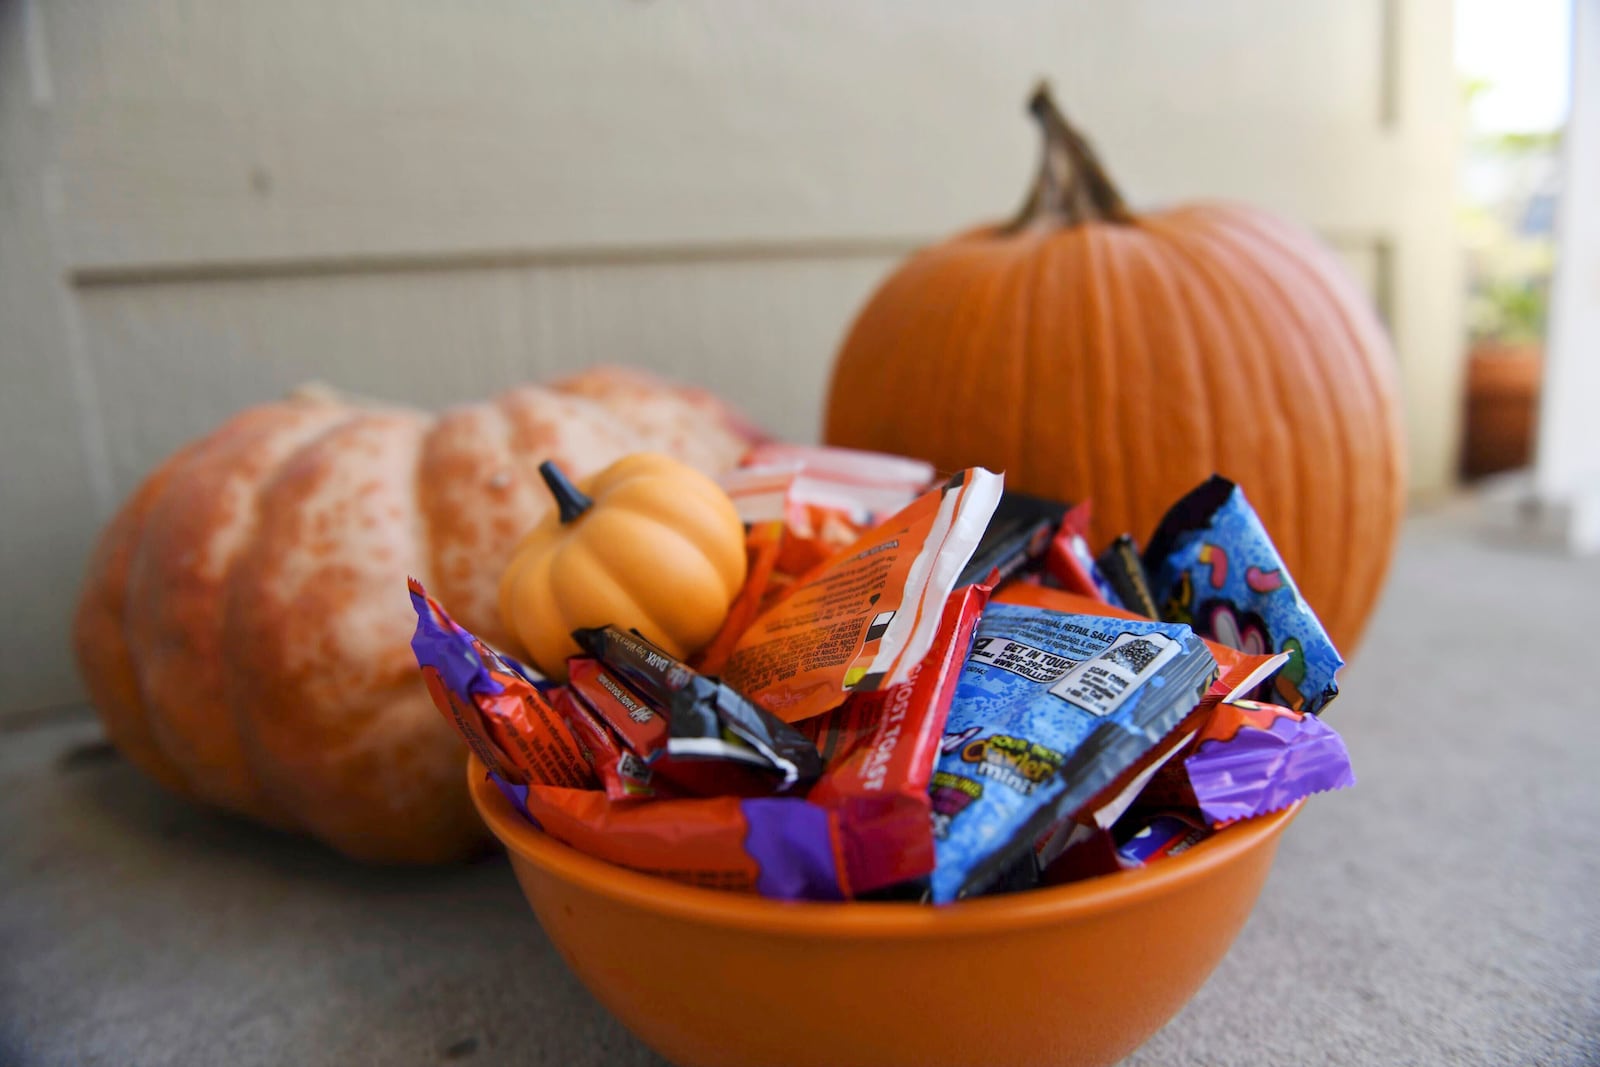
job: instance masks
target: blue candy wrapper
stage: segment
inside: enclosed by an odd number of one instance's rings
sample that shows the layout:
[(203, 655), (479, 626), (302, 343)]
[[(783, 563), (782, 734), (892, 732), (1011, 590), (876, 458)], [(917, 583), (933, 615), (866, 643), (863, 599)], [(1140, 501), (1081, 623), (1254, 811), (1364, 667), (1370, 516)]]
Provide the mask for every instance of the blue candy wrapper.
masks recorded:
[(942, 754), (932, 783), (936, 864), (931, 881), (932, 899), (940, 904), (990, 889), (1053, 823), (1077, 810), (1135, 766), (1193, 711), (1217, 673), (1216, 660), (1188, 626), (1055, 612), (1025, 605), (995, 604), (983, 615), (948, 718)]
[(1216, 475), (1175, 504), (1162, 520), (1146, 548), (1143, 560), (1162, 619), (1192, 626), (1199, 634), (1250, 654), (1285, 652), (1291, 658), (1277, 675), (1267, 699), (1299, 711), (1318, 712), (1338, 694), (1336, 675), (1344, 661), (1309, 605), (1304, 601), (1261, 521), (1237, 485)]
[(1120, 833), (1117, 849), (1118, 863), (1125, 869), (1137, 868), (1159, 859), (1177, 855), (1210, 836), (1212, 828), (1185, 812), (1164, 812), (1133, 821), (1124, 838)]

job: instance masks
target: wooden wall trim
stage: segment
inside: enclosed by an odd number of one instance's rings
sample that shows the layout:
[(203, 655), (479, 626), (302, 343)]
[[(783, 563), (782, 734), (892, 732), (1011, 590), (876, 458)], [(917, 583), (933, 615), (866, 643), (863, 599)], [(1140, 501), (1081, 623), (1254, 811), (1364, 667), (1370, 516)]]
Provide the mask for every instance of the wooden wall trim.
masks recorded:
[[(67, 281), (73, 288), (88, 290), (119, 287), (217, 282), (241, 282), (345, 276), (512, 270), (547, 267), (610, 266), (902, 258), (941, 239), (934, 236), (901, 236), (635, 245), (533, 249), (504, 249), (152, 262), (78, 267), (67, 271)], [(1392, 242), (1385, 232), (1325, 231), (1320, 235), (1328, 244), (1341, 249), (1387, 249)]]
[(250, 281), (338, 276), (509, 270), (551, 267), (876, 259), (905, 256), (935, 239), (906, 237), (866, 237), (805, 240), (715, 242), (688, 244), (480, 250), (137, 263), (73, 268), (68, 273), (68, 283), (78, 289), (205, 282)]

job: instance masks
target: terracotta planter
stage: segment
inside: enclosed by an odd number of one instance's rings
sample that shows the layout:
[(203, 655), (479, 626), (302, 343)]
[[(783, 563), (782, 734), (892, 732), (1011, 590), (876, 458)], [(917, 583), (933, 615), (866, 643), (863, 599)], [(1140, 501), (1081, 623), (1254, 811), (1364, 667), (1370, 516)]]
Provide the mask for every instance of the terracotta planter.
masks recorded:
[(1473, 348), (1468, 362), (1465, 407), (1465, 425), (1462, 458), (1462, 476), (1468, 480), (1498, 472), (1521, 468), (1531, 463), (1542, 372), (1542, 344), (1534, 342), (1522, 344), (1484, 343)]

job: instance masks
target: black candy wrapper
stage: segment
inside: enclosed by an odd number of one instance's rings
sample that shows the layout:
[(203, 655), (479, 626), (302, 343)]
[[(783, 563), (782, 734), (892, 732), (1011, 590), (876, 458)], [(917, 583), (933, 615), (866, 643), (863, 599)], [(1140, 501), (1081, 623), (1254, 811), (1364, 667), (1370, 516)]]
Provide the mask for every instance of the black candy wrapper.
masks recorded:
[(574, 630), (573, 637), (585, 652), (614, 671), (640, 693), (668, 711), (667, 751), (674, 756), (686, 758), (729, 759), (746, 764), (759, 760), (781, 777), (781, 790), (814, 780), (822, 773), (823, 761), (814, 744), (798, 731), (726, 684), (702, 675), (637, 634), (612, 626)]
[(1005, 491), (1002, 496), (970, 560), (956, 582), (957, 588), (986, 581), (997, 574), (994, 584), (998, 585), (1015, 576), (1043, 557), (1049, 548), (1052, 537), (1067, 511), (1067, 505), (1014, 491)]
[(1115, 539), (1098, 560), (1097, 567), (1104, 576), (1122, 607), (1152, 619), (1160, 619), (1150, 580), (1131, 535), (1123, 534)]

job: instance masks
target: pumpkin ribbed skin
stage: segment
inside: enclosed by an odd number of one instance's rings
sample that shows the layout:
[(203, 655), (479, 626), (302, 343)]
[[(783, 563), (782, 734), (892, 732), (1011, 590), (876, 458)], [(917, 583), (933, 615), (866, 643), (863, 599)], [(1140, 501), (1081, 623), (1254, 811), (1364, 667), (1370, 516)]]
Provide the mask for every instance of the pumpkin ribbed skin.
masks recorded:
[(468, 627), (492, 642), (506, 638), (498, 616), (497, 581), (519, 538), (553, 506), (536, 467), (549, 458), (582, 475), (638, 450), (663, 451), (712, 474), (734, 464), (756, 435), (713, 398), (629, 372), (604, 368), (545, 388), (527, 387), (434, 417), (408, 409), (373, 409), (313, 394), (247, 410), (168, 459), (138, 488), (101, 537), (79, 606), (73, 635), (82, 673), (110, 737), (130, 761), (173, 790), (279, 827), (311, 833), (353, 857), (386, 862), (435, 862), (463, 856), (479, 846), (483, 834), (460, 779), (461, 746), (433, 706), (420, 680), (409, 643), (414, 621), (403, 579), (414, 574)]
[(1272, 534), (1301, 589), (1341, 648), (1353, 647), (1378, 594), (1392, 554), (1404, 501), (1403, 446), (1394, 357), (1370, 304), (1333, 256), (1303, 230), (1247, 207), (1205, 204), (1137, 217), (980, 229), (922, 251), (896, 270), (861, 311), (837, 358), (828, 398), (825, 435), (829, 444), (902, 453), (954, 470), (977, 464), (1006, 472), (1007, 487), (1065, 500), (1092, 499), (1096, 545), (1124, 531), (1145, 538), (1173, 500), (1215, 471), (1241, 484)]

